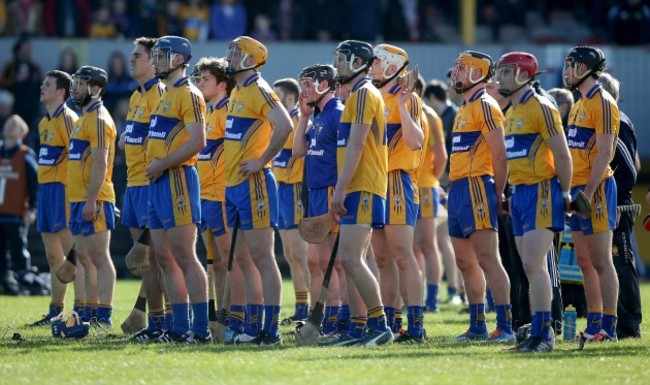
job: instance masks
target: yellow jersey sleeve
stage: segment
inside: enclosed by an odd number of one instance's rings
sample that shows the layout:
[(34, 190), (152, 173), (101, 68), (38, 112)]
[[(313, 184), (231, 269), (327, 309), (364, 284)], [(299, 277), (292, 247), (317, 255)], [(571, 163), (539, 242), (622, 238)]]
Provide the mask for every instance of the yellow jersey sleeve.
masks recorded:
[(196, 164), (201, 188), (200, 192), (201, 198), (214, 201), (225, 201), (225, 170), (224, 145), (225, 125), (227, 114), (228, 97), (227, 96), (215, 105), (206, 118), (206, 127), (207, 131), (206, 146), (199, 154), (197, 165)]
[(348, 142), (353, 124), (370, 124), (370, 130), (366, 138), (365, 143), (358, 166), (348, 186), (346, 193), (361, 191), (369, 192), (386, 198), (388, 179), (388, 161), (387, 138), (385, 105), (382, 97), (378, 90), (370, 83), (369, 78), (364, 78), (354, 85), (343, 112), (337, 134), (337, 165), (339, 173), (343, 166)]
[[(205, 121), (206, 106), (203, 98), (199, 90), (189, 83), (189, 78), (185, 77), (180, 79), (166, 90), (161, 97), (156, 108), (151, 117), (147, 143), (147, 159), (157, 158), (162, 159), (174, 152), (190, 138), (186, 128), (188, 124)], [(183, 166), (191, 166), (195, 164), (198, 157), (198, 153), (179, 165)]]
[(294, 137), (296, 128), (297, 128), (299, 116), (299, 110), (297, 107), (290, 111), (290, 116), (292, 120), (293, 129), (283, 148), (273, 160), (273, 172), (278, 182), (289, 184), (293, 184), (302, 182), (304, 165), (304, 157), (300, 158), (296, 158), (292, 156), (292, 150)]
[[(572, 187), (585, 185), (591, 174), (591, 167), (599, 150), (596, 141), (596, 134), (609, 134), (618, 135), (620, 114), (616, 103), (612, 96), (602, 89), (597, 83), (590, 91), (575, 104), (570, 113), (567, 134), (569, 147), (573, 162), (573, 170)], [(601, 180), (609, 178), (614, 174), (609, 164)], [(616, 147), (616, 139), (612, 145)], [(612, 158), (615, 152), (612, 151)]]
[(38, 161), (38, 181), (40, 184), (51, 183), (67, 183), (68, 150), (70, 135), (78, 118), (77, 114), (69, 108), (64, 103), (56, 109), (52, 116), (45, 116), (40, 122), (38, 127), (40, 139), (40, 145)]
[[(388, 171), (398, 170), (402, 170), (408, 173), (413, 178), (422, 158), (422, 148), (417, 150), (412, 150), (407, 147), (403, 140), (403, 132), (399, 107), (398, 95), (402, 90), (401, 86), (394, 85), (384, 97), (387, 113), (388, 162)], [(421, 99), (417, 95), (413, 94), (407, 102), (406, 108), (414, 122), (421, 125), (422, 109)]]
[(426, 138), (425, 146), (426, 146), (424, 157), (418, 169), (419, 176), (418, 181), (418, 187), (422, 188), (429, 187), (439, 187), (439, 182), (434, 174), (434, 165), (435, 155), (433, 151), (434, 145), (440, 142), (444, 143), (444, 132), (441, 117), (430, 107), (424, 105), (423, 109), (422, 126), (424, 130), (425, 126), (427, 131), (425, 134)]
[(97, 200), (115, 203), (115, 195), (112, 180), (112, 175), (115, 151), (115, 142), (117, 131), (113, 120), (101, 101), (92, 104), (77, 122), (72, 134), (70, 142), (68, 172), (68, 196), (70, 202), (83, 202), (87, 199), (93, 161), (92, 148), (103, 148), (108, 150), (107, 172)]
[[(226, 165), (226, 186), (235, 186), (246, 180), (239, 173), (239, 164), (244, 161), (255, 160), (260, 158), (268, 146), (272, 130), (272, 126), (266, 116), (271, 110), (280, 105), (280, 100), (265, 81), (261, 79), (259, 73), (254, 73), (239, 86), (231, 92), (226, 125), (225, 142), (224, 146)], [(270, 168), (273, 162), (269, 162), (264, 168)]]

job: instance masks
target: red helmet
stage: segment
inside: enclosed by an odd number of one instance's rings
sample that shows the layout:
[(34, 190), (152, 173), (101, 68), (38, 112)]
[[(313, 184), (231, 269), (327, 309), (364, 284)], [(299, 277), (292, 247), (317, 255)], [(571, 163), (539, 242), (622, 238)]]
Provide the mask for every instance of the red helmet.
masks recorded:
[(497, 65), (497, 67), (504, 65), (510, 65), (515, 67), (519, 70), (516, 76), (518, 77), (519, 73), (524, 71), (528, 72), (530, 78), (532, 79), (538, 72), (538, 63), (536, 58), (532, 54), (524, 52), (510, 52), (502, 55)]

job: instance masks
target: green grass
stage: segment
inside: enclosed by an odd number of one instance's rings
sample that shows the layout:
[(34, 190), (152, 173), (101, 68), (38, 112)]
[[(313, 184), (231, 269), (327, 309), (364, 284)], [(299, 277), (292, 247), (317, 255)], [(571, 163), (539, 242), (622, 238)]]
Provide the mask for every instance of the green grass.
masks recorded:
[[(220, 384), (376, 384), (380, 383), (403, 384), (535, 384), (539, 383), (562, 384), (650, 383), (649, 347), (646, 340), (628, 340), (613, 344), (588, 345), (583, 351), (576, 351), (577, 344), (560, 342), (552, 354), (520, 355), (506, 352), (503, 347), (484, 344), (456, 344), (452, 338), (466, 329), (467, 315), (458, 315), (458, 307), (443, 307), (441, 313), (424, 316), (429, 340), (425, 345), (394, 345), (373, 349), (359, 347), (337, 348), (298, 348), (291, 336), (284, 336), (284, 345), (280, 347), (262, 347), (151, 345), (130, 344), (92, 334), (80, 341), (63, 341), (52, 338), (48, 327), (36, 330), (19, 326), (38, 318), (47, 307), (48, 297), (4, 297), (0, 298), (0, 384), (7, 384)], [(138, 288), (137, 281), (120, 281), (116, 288), (114, 322), (118, 326), (131, 310)], [(292, 291), (285, 281), (283, 316), (287, 316), (292, 308)], [(650, 306), (650, 285), (644, 284), (642, 290), (646, 320)], [(25, 342), (10, 341), (14, 331), (24, 336)], [(488, 321), (493, 327), (494, 313), (488, 315)], [(647, 323), (643, 328), (644, 335), (650, 335)], [(579, 327), (584, 327), (585, 319), (578, 319)]]

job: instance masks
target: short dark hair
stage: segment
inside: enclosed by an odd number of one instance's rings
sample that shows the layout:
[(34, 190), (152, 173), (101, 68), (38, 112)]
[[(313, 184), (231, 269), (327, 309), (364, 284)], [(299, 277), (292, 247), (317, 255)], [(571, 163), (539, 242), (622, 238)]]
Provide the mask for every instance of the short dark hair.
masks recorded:
[(232, 77), (226, 76), (226, 69), (228, 65), (227, 61), (223, 58), (209, 57), (202, 57), (194, 68), (200, 72), (208, 71), (216, 77), (217, 83), (222, 82), (226, 82), (227, 86), (227, 92), (229, 95), (234, 88), (236, 84), (236, 80)]
[(279, 88), (284, 92), (288, 94), (294, 95), (297, 101), (299, 97), (300, 93), (300, 89), (297, 80), (290, 78), (284, 78), (278, 80), (273, 83), (273, 87)]
[(133, 40), (133, 45), (141, 45), (146, 49), (147, 53), (149, 53), (150, 55), (151, 50), (155, 44), (157, 40), (157, 38), (145, 37), (139, 37)]
[(422, 95), (425, 83), (425, 81), (422, 75), (420, 73), (415, 83), (415, 87), (414, 88), (417, 94), (420, 96)]
[(68, 99), (71, 85), (72, 79), (71, 75), (63, 71), (57, 70), (51, 70), (45, 73), (45, 77), (53, 77), (56, 81), (56, 89), (63, 89), (65, 92), (65, 99)]
[(437, 79), (432, 79), (426, 86), (424, 92), (424, 96), (427, 100), (432, 94), (437, 100), (444, 101), (448, 99), (448, 87), (446, 83), (442, 81)]

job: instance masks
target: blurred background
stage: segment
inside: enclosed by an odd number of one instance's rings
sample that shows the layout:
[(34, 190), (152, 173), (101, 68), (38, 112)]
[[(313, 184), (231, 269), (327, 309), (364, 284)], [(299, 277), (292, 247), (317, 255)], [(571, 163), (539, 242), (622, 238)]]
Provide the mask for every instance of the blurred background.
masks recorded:
[[(249, 35), (265, 43), (269, 50), (269, 57), (263, 71), (264, 78), (270, 83), (279, 78), (294, 77), (308, 64), (331, 62), (333, 49), (339, 41), (350, 38), (376, 43), (392, 41), (408, 51), (412, 64), (418, 64), (424, 80), (439, 79), (446, 80), (446, 74), (461, 50), (477, 49), (490, 54), (495, 60), (506, 51), (521, 50), (535, 54), (545, 73), (538, 78), (545, 89), (561, 86), (561, 71), (564, 58), (571, 46), (579, 44), (599, 45), (606, 54), (608, 71), (621, 81), (621, 99), (619, 106), (635, 124), (642, 167), (633, 198), (648, 212), (644, 199), (650, 180), (650, 132), (648, 128), (650, 91), (644, 80), (650, 71), (650, 4), (641, 0), (352, 0), (168, 0), (0, 0), (0, 130), (9, 114), (17, 113), (27, 121), (31, 129), (25, 143), (38, 152), (37, 124), (45, 112), (39, 102), (42, 74), (53, 68), (72, 73), (81, 65), (94, 65), (106, 69), (109, 75), (109, 83), (104, 100), (120, 130), (124, 128), (129, 96), (138, 85), (129, 75), (128, 59), (134, 38), (141, 36), (181, 35), (191, 40), (193, 45), (193, 64), (202, 56), (225, 56), (228, 41), (239, 35)], [(119, 269), (131, 243), (127, 228), (118, 225), (112, 240), (113, 257)], [(113, 178), (120, 208), (126, 181), (126, 172), (123, 153), (117, 150)], [(42, 269), (47, 269), (40, 236), (31, 229), (29, 247), (32, 254), (32, 263)], [(642, 259), (650, 265), (650, 238), (638, 223), (637, 232)]]

